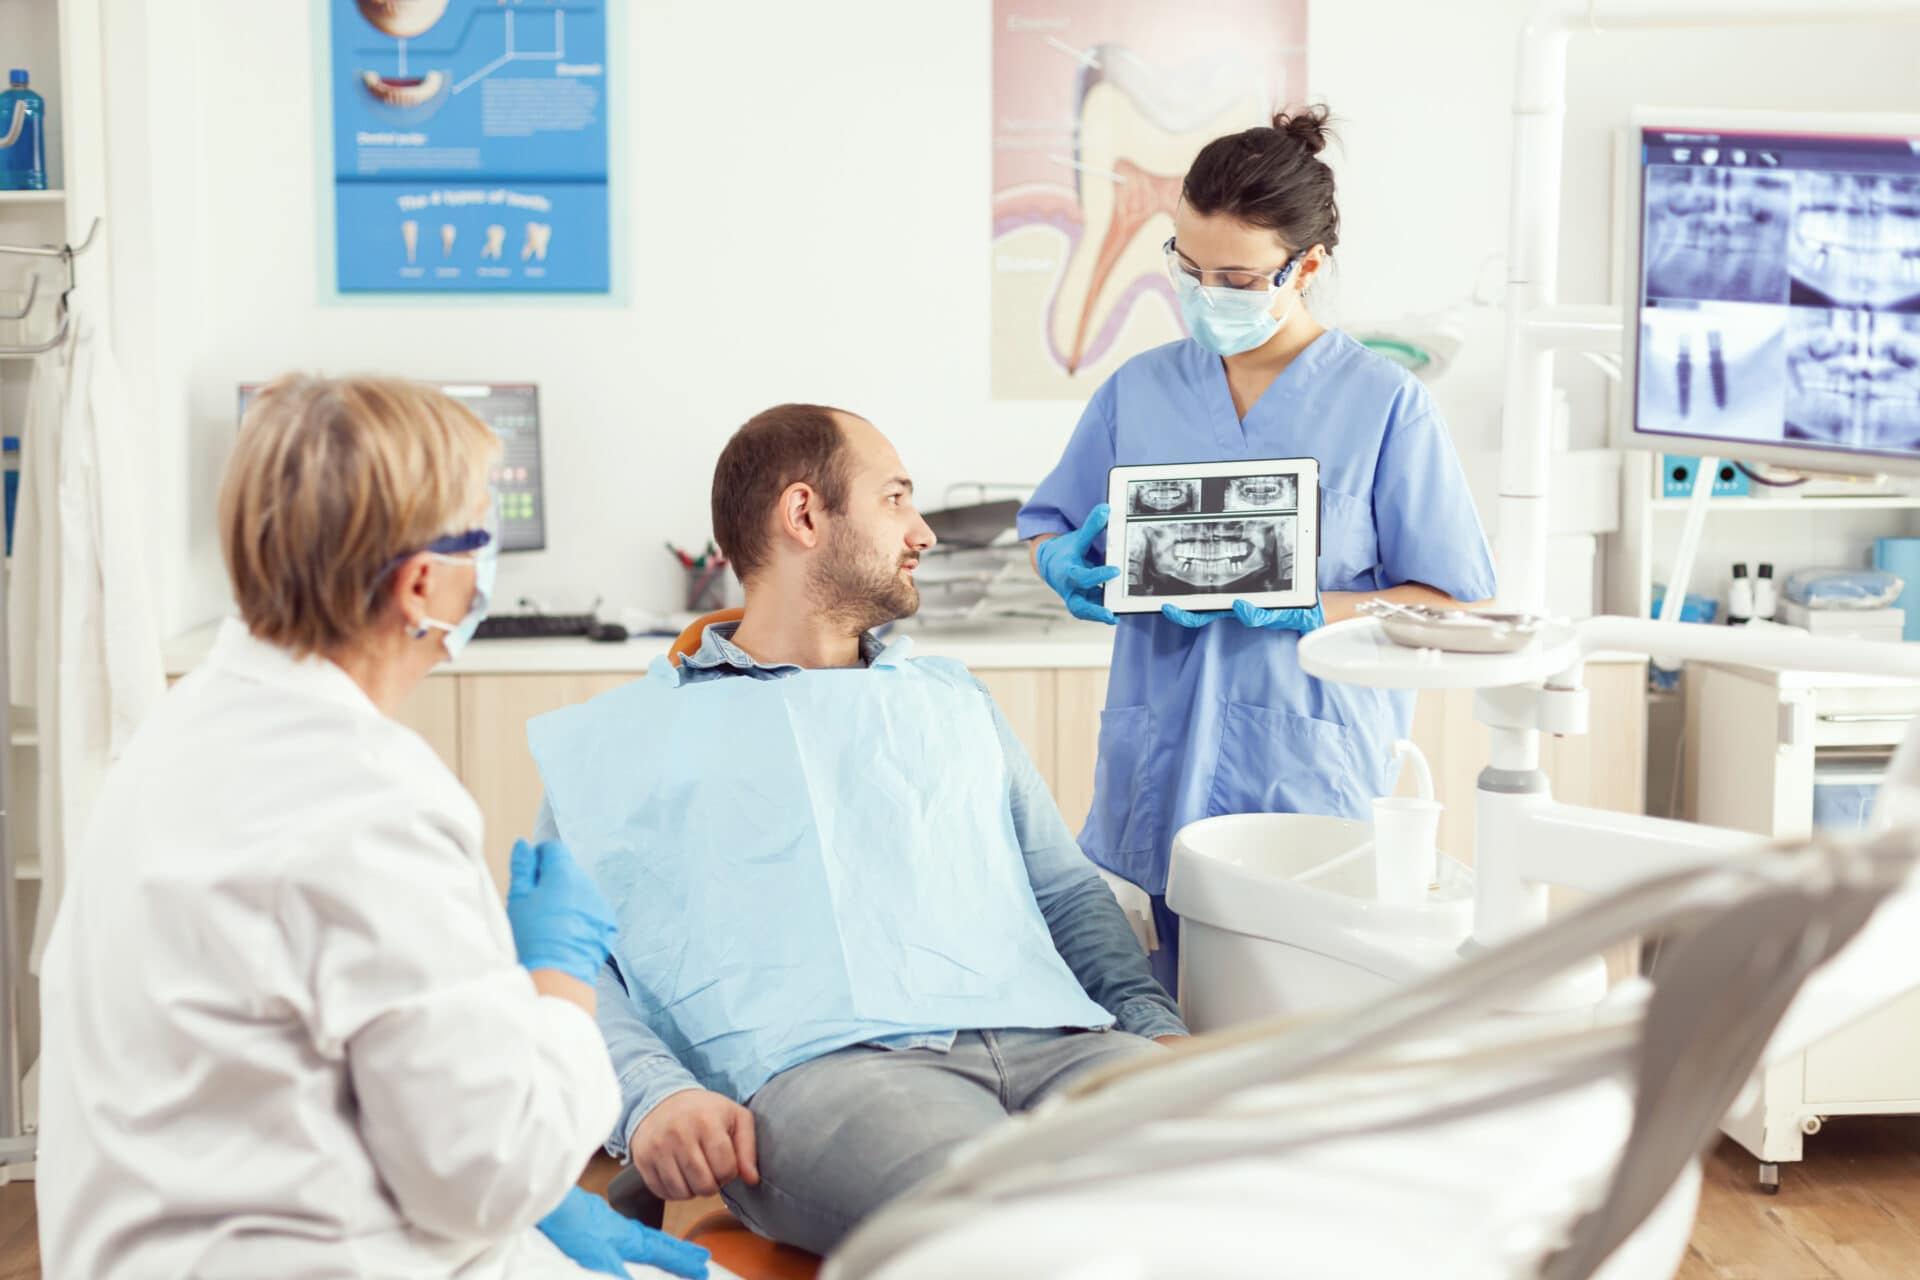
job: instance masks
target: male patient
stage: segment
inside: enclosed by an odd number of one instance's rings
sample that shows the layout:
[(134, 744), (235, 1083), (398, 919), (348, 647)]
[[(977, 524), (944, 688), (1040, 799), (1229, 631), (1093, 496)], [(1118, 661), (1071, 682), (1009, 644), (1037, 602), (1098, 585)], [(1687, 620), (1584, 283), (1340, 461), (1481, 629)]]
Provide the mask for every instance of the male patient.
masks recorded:
[(1145, 1053), (1186, 1031), (1104, 882), (1080, 852), (1029, 758), (983, 688), (957, 662), (912, 656), (910, 638), (881, 643), (870, 630), (916, 612), (915, 567), (936, 538), (914, 508), (912, 483), (889, 442), (865, 419), (821, 406), (785, 405), (753, 417), (724, 448), (712, 484), (713, 530), (746, 587), (745, 618), (714, 627), (677, 669), (662, 657), (643, 680), (533, 722), (529, 734), (548, 794), (541, 835), (564, 837), (614, 903), (622, 934), (600, 986), (600, 1021), (623, 1087), (625, 1114), (609, 1148), (627, 1149), (650, 1190), (668, 1200), (722, 1191), (734, 1212), (761, 1235), (826, 1253), (867, 1214), (939, 1168), (955, 1147), (1040, 1102), (1088, 1070)]

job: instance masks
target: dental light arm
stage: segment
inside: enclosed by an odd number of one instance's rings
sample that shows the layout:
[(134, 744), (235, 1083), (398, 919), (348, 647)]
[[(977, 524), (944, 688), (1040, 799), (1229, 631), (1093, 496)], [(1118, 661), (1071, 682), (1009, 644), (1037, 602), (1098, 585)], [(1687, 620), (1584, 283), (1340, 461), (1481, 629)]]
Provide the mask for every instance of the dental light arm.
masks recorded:
[(1587, 619), (1577, 624), (1583, 656), (1609, 651), (1642, 654), (1658, 653), (1686, 661), (1717, 662), (1768, 669), (1857, 674), (1920, 681), (1920, 653), (1912, 646), (1819, 638), (1788, 628), (1742, 628), (1668, 624), (1657, 621), (1611, 616)]

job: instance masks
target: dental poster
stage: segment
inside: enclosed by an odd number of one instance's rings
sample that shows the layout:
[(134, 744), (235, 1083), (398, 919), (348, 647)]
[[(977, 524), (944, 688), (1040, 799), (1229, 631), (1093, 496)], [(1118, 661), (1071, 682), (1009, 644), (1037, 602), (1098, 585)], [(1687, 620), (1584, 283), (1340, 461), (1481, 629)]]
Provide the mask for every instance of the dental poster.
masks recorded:
[(610, 274), (606, 0), (326, 0), (330, 22), (337, 287), (342, 293), (609, 292)]
[(1219, 0), (1203, 6), (1170, 5), (1158, 0), (993, 0), (992, 384), (995, 399), (1084, 399), (1128, 357), (1184, 335), (1162, 252), (1185, 171), (1202, 146), (1217, 136), (1268, 123), (1274, 112), (1299, 99), (1305, 88), (1306, 0)]

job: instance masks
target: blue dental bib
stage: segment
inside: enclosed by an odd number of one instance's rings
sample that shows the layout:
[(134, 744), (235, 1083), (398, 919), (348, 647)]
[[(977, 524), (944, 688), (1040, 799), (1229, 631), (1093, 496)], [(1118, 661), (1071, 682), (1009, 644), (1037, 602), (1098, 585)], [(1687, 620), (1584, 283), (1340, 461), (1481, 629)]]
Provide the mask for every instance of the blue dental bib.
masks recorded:
[(561, 836), (592, 873), (614, 908), (621, 932), (615, 955), (632, 999), (651, 1028), (704, 1086), (744, 1102), (777, 1072), (848, 1045), (892, 1036), (984, 1028), (1104, 1027), (1112, 1016), (1089, 999), (1056, 950), (1031, 889), (1009, 808), (1007, 770), (987, 695), (959, 663), (910, 657), (910, 640), (897, 640), (866, 669), (807, 670), (769, 681), (727, 676), (689, 682), (663, 657), (639, 681), (530, 723), (529, 738)]

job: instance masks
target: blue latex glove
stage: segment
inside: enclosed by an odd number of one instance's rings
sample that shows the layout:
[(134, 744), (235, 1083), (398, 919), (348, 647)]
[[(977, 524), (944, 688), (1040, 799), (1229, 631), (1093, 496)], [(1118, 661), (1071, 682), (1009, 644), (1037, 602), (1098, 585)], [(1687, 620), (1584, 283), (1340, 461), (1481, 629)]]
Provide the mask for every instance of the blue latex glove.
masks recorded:
[(1088, 548), (1109, 522), (1109, 504), (1102, 503), (1092, 509), (1080, 528), (1070, 533), (1051, 538), (1040, 544), (1036, 552), (1036, 566), (1042, 580), (1060, 595), (1073, 617), (1117, 625), (1117, 616), (1104, 605), (1100, 585), (1120, 575), (1118, 567), (1093, 565), (1087, 560)]
[(1255, 606), (1245, 599), (1236, 599), (1232, 607), (1233, 615), (1244, 625), (1250, 628), (1290, 631), (1305, 634), (1326, 625), (1322, 607), (1318, 602), (1311, 609), (1268, 609)]
[(1183, 627), (1198, 629), (1228, 618), (1233, 615), (1225, 611), (1201, 613), (1196, 613), (1165, 604), (1160, 611), (1163, 617)]
[(612, 911), (590, 878), (561, 841), (545, 841), (536, 847), (521, 839), (513, 848), (506, 908), (520, 963), (528, 969), (552, 969), (592, 985), (618, 935)]
[(569, 1258), (586, 1269), (627, 1279), (629, 1263), (649, 1265), (690, 1280), (703, 1280), (708, 1274), (709, 1250), (646, 1227), (617, 1213), (600, 1197), (575, 1186), (560, 1205), (538, 1223), (538, 1228)]

